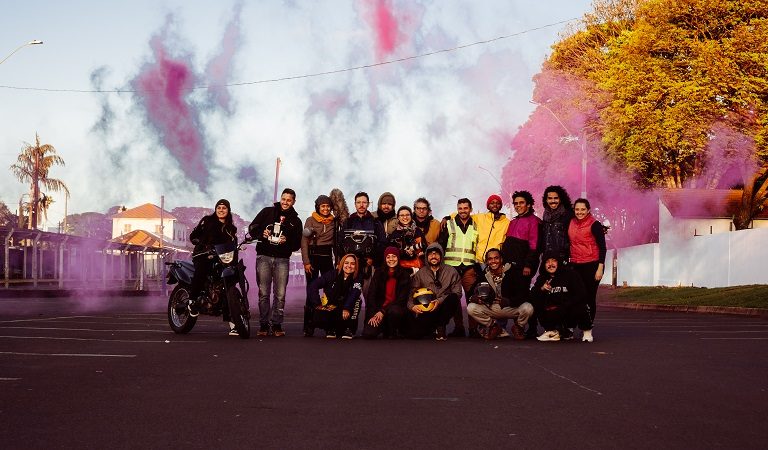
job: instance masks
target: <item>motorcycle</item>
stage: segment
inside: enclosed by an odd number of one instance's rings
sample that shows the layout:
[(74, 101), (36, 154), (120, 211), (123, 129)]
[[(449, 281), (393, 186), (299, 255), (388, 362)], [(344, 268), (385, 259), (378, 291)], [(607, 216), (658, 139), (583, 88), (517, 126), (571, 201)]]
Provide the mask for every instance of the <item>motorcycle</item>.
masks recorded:
[[(213, 264), (201, 293), (202, 300), (199, 306), (200, 313), (214, 316), (229, 315), (230, 321), (233, 322), (240, 338), (247, 339), (250, 335), (250, 314), (248, 297), (249, 284), (245, 276), (245, 266), (242, 259), (239, 259), (239, 252), (243, 246), (252, 242), (247, 239), (239, 244), (235, 242), (215, 245), (211, 250), (193, 255), (193, 257), (207, 257)], [(171, 329), (178, 334), (188, 333), (195, 325), (197, 318), (190, 315), (188, 307), (190, 299), (189, 293), (195, 266), (189, 261), (176, 260), (165, 264), (169, 266), (167, 281), (169, 285), (176, 284), (169, 297), (167, 313)]]

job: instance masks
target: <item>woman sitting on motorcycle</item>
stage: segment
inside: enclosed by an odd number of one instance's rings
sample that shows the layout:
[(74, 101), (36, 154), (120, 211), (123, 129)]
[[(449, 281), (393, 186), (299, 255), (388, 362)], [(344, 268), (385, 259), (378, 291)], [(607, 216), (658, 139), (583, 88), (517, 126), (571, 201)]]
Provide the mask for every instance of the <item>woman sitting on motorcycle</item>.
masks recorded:
[[(326, 272), (311, 282), (308, 291), (308, 303), (314, 308), (313, 321), (314, 326), (325, 330), (327, 338), (336, 338), (339, 333), (343, 339), (353, 339), (353, 329), (356, 329), (357, 315), (360, 309), (360, 300), (362, 281), (358, 276), (358, 258), (353, 254), (346, 254), (340, 261), (336, 270)], [(320, 288), (325, 292), (321, 299), (319, 292)]]
[(199, 298), (205, 282), (211, 268), (211, 262), (208, 258), (208, 252), (214, 245), (235, 242), (237, 230), (234, 225), (229, 201), (221, 198), (216, 204), (214, 213), (203, 217), (190, 234), (189, 239), (195, 246), (193, 252), (194, 273), (190, 288), (190, 302), (189, 306), (190, 316), (195, 317), (199, 314), (200, 303)]

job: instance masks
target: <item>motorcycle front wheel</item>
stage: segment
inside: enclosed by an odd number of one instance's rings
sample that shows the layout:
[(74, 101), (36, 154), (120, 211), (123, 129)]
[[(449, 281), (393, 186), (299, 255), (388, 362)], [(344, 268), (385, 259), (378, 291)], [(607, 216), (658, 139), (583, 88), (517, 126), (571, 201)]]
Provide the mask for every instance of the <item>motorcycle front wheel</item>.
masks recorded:
[(248, 339), (250, 335), (249, 310), (247, 299), (243, 296), (238, 288), (232, 285), (227, 292), (230, 319), (234, 324), (240, 338), (244, 339)]
[(167, 313), (168, 313), (168, 321), (171, 328), (176, 334), (184, 334), (189, 332), (195, 325), (197, 317), (191, 317), (187, 307), (189, 299), (189, 291), (187, 286), (180, 284), (173, 289), (169, 298)]

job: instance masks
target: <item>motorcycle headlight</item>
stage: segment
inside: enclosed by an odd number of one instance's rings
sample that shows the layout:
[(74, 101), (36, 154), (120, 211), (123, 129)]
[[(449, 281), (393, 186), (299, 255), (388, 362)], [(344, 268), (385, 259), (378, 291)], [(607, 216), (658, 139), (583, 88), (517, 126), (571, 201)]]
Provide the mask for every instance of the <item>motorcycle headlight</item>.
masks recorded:
[(225, 264), (229, 264), (233, 261), (234, 255), (234, 251), (229, 251), (231, 252), (224, 253), (219, 255), (220, 260)]

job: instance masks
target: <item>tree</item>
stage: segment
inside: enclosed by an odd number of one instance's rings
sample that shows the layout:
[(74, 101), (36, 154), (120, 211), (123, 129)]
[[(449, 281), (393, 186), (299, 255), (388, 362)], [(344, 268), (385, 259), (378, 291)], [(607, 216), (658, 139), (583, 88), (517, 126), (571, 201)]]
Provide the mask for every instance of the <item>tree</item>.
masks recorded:
[(733, 221), (737, 230), (749, 228), (752, 219), (759, 214), (768, 203), (768, 165), (763, 165), (755, 174), (752, 180), (745, 184), (740, 207)]
[(16, 224), (18, 217), (12, 213), (4, 202), (0, 201), (0, 227), (12, 227), (16, 226)]
[(709, 142), (717, 137), (715, 125), (720, 124), (753, 140), (755, 144), (750, 153), (760, 161), (768, 159), (768, 14), (768, 3), (764, 0), (612, 0), (603, 0), (596, 3), (596, 13), (586, 16), (583, 28), (555, 45), (545, 69), (558, 70), (584, 77), (594, 83), (594, 91), (588, 93), (590, 99), (599, 98), (595, 130), (601, 135), (606, 156), (624, 165), (641, 186), (690, 187), (712, 184), (703, 175), (718, 177), (722, 174), (706, 172)]
[(40, 192), (40, 183), (49, 191), (59, 192), (63, 191), (68, 196), (69, 192), (67, 187), (63, 181), (49, 177), (49, 171), (53, 165), (65, 165), (64, 161), (57, 153), (55, 148), (49, 144), (41, 144), (37, 132), (34, 145), (25, 142), (15, 164), (11, 165), (10, 168), (16, 178), (23, 183), (30, 183), (32, 225), (36, 230), (38, 223), (41, 208), (44, 214), (52, 202), (52, 198)]

